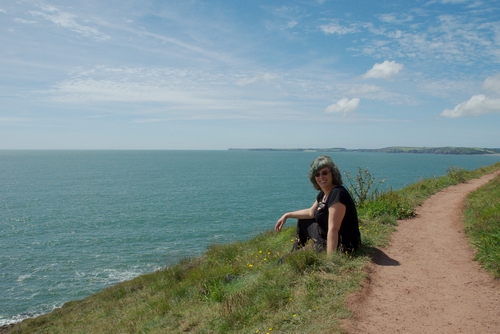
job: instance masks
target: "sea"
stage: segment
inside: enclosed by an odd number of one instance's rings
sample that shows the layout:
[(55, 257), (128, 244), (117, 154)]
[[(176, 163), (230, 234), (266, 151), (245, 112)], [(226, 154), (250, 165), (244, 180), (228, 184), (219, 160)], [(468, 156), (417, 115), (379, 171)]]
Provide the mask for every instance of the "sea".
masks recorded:
[(359, 168), (368, 169), (375, 178), (380, 190), (401, 188), (425, 178), (445, 175), (448, 167), (458, 167), (470, 170), (500, 162), (500, 155), (455, 155), (342, 152), (338, 153), (240, 150), (212, 151), (33, 150), (0, 150), (0, 326), (50, 312), (69, 301), (81, 299), (115, 284), (174, 264), (183, 258), (200, 256), (210, 244), (222, 244), (248, 239), (273, 228), (282, 213), (311, 206), (316, 194), (307, 177), (310, 164), (318, 155), (327, 154), (335, 161), (346, 179), (346, 173), (356, 174)]

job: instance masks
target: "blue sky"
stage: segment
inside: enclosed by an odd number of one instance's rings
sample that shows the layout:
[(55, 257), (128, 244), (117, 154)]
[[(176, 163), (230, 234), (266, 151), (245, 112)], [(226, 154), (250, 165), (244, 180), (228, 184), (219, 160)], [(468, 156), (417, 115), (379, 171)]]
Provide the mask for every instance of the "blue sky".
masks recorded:
[(180, 1), (110, 0), (60, 1), (0, 0), (0, 149), (189, 149), (270, 148), (378, 148), (390, 146), (428, 146), (500, 147), (500, 2), (496, 0), (376, 1), (370, 0), (265, 1), (253, 0), (184, 0)]

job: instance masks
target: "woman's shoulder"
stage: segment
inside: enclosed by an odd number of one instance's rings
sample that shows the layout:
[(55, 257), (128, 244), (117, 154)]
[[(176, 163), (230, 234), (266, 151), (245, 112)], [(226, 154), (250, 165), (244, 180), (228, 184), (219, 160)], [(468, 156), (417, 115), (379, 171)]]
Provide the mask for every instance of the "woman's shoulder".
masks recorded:
[(344, 202), (344, 200), (346, 197), (350, 197), (350, 195), (347, 189), (342, 185), (338, 185), (333, 188), (329, 195), (329, 198), (333, 201), (337, 201)]
[(332, 190), (333, 193), (334, 191), (338, 193), (339, 192), (347, 192), (347, 189), (342, 185), (339, 185), (335, 186)]

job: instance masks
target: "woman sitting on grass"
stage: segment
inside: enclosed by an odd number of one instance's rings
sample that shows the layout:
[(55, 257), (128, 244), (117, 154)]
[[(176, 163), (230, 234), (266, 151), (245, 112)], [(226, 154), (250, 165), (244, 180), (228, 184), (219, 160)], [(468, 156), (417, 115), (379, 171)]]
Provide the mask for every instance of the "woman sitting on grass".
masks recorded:
[(328, 255), (338, 249), (343, 252), (351, 252), (357, 249), (361, 243), (356, 207), (350, 194), (342, 185), (342, 178), (338, 168), (329, 156), (320, 156), (311, 163), (311, 167), (308, 175), (313, 187), (319, 192), (313, 205), (309, 208), (285, 213), (276, 223), (275, 229), (279, 233), (288, 218), (297, 218), (296, 238), (292, 251), (302, 248), (309, 239), (313, 239), (315, 250), (319, 252), (326, 250)]

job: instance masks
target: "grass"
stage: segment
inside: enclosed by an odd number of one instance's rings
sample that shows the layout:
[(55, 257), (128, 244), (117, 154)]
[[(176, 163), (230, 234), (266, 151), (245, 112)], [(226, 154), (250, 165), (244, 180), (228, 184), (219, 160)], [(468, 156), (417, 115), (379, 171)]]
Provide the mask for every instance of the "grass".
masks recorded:
[[(346, 297), (359, 288), (366, 275), (366, 266), (374, 250), (387, 244), (388, 238), (398, 220), (411, 217), (425, 198), (446, 187), (500, 169), (500, 164), (470, 172), (454, 168), (449, 169), (446, 176), (423, 180), (401, 190), (384, 192), (359, 206), (360, 223), (363, 245), (360, 250), (352, 254), (318, 254), (309, 247), (289, 255), (294, 235), (294, 227), (288, 227), (279, 234), (269, 231), (247, 241), (223, 245), (211, 245), (202, 256), (183, 260), (177, 264), (111, 287), (82, 300), (70, 302), (49, 314), (23, 321), (13, 328), (12, 333), (289, 333), (343, 333), (339, 323), (351, 315), (345, 304)], [(500, 198), (497, 187), (495, 197)]]
[(500, 177), (497, 177), (486, 185), (467, 196), (466, 205), (464, 217), (467, 235), (469, 236), (471, 243), (477, 252), (475, 259), (495, 277), (500, 279)]

